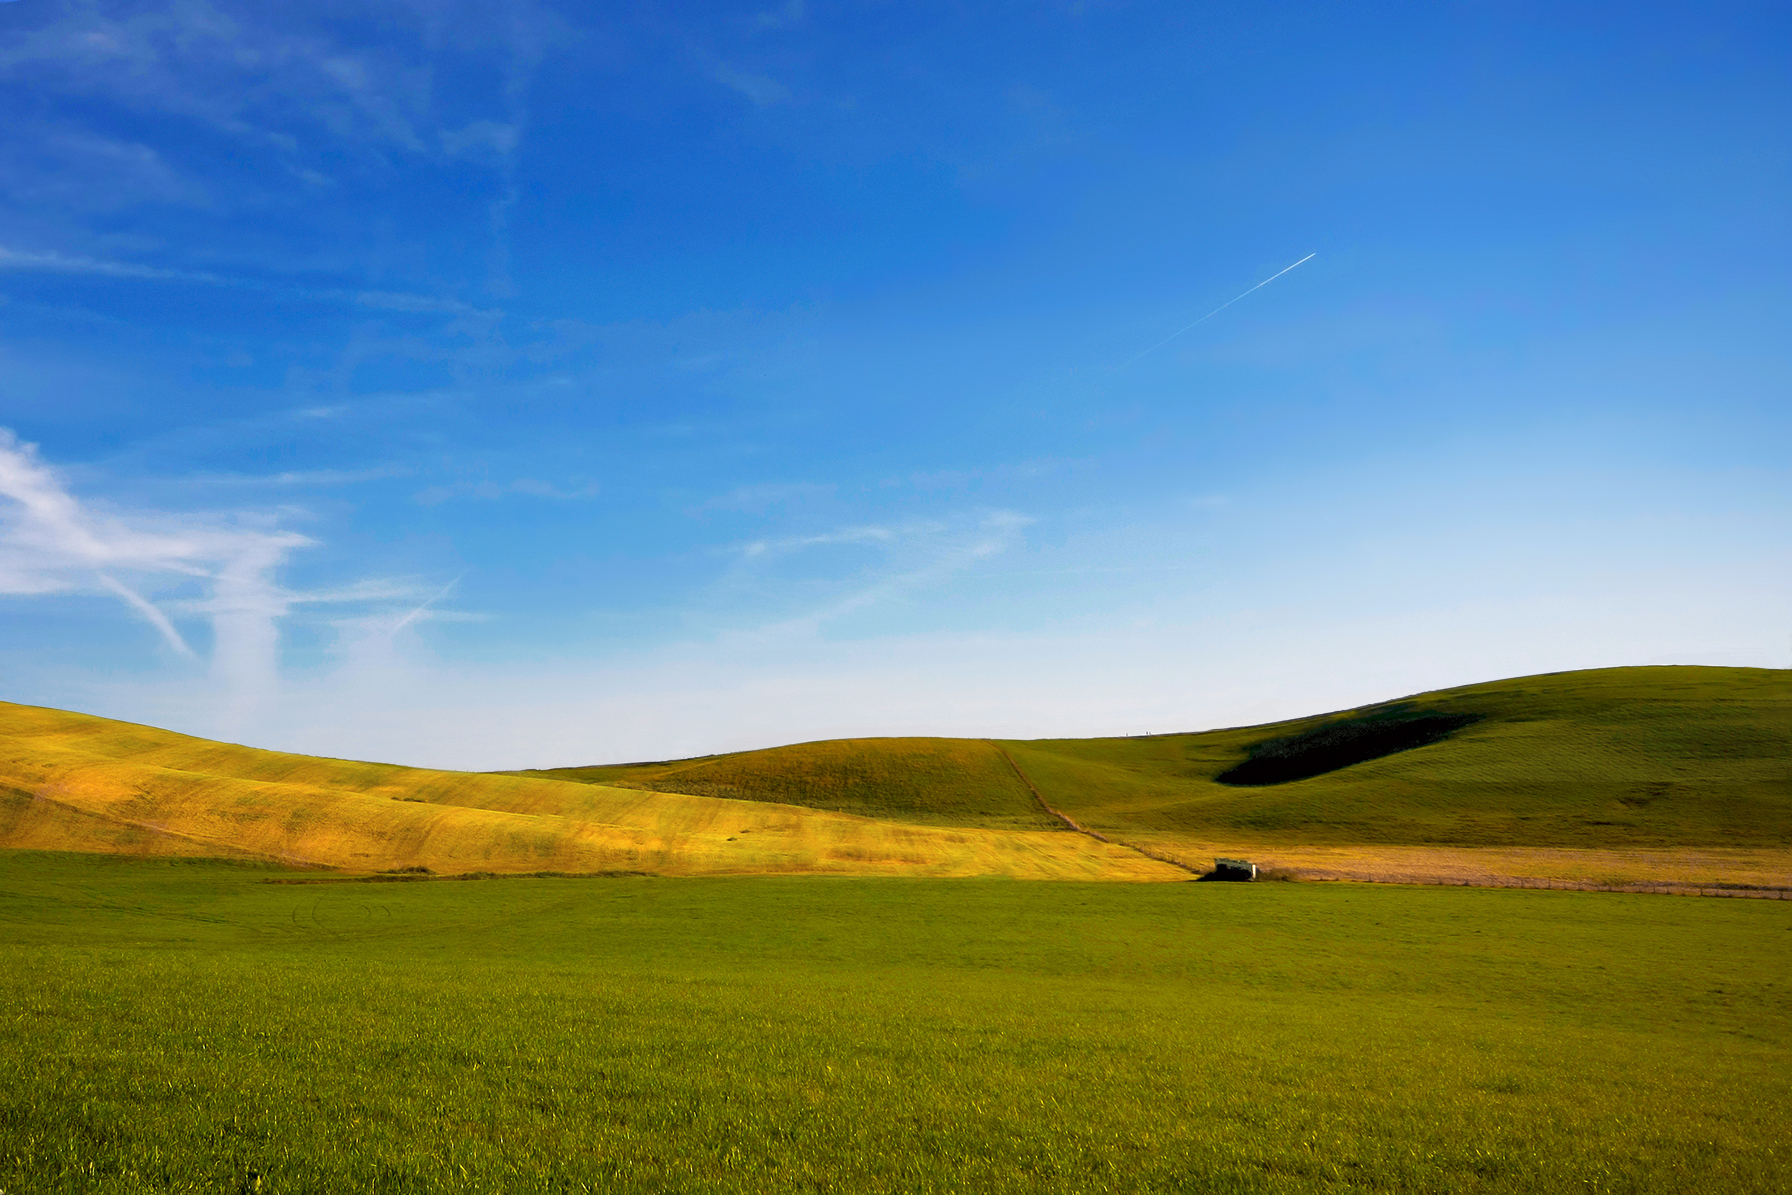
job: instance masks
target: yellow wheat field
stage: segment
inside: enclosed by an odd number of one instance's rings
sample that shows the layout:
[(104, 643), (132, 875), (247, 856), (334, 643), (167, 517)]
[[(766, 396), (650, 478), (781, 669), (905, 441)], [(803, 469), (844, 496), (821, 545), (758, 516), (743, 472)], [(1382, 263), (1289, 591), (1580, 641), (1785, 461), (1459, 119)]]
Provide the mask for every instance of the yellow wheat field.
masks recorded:
[(1187, 872), (1075, 833), (922, 826), (769, 803), (651, 792), (533, 778), (436, 771), (259, 751), (74, 713), (0, 703), (0, 848), (253, 856), (301, 865), (368, 871), (422, 866), (438, 873), (637, 870), (666, 874), (819, 873), (1138, 881), (1187, 879)]

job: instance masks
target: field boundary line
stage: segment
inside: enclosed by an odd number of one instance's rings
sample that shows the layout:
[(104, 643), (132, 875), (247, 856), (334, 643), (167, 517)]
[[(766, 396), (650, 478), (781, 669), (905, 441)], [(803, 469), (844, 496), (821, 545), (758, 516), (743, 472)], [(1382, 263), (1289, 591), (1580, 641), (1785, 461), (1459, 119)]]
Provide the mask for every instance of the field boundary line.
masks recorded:
[(1437, 886), (1645, 894), (1749, 899), (1792, 900), (1792, 889), (1784, 886), (1744, 884), (1721, 881), (1706, 882), (1665, 880), (1616, 882), (1541, 876), (1515, 876), (1485, 875), (1466, 877), (1416, 873), (1380, 873), (1339, 869), (1291, 867), (1291, 871), (1302, 880), (1321, 882), (1337, 881), (1409, 886)]
[(1201, 874), (1197, 869), (1175, 858), (1129, 843), (1112, 839), (1079, 823), (1047, 802), (1040, 791), (1009, 752), (1000, 744), (993, 740), (984, 740), (1002, 755), (1042, 809), (1051, 816), (1061, 821), (1070, 829), (1107, 844), (1123, 848), (1194, 874)]

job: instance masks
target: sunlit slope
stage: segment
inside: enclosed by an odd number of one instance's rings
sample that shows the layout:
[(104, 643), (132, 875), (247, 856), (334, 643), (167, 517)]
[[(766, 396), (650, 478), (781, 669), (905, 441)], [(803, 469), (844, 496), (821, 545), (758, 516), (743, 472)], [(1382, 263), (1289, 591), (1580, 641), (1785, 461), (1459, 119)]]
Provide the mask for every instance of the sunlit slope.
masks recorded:
[[(1427, 693), (1397, 703), (1265, 726), (1150, 738), (1019, 742), (1006, 744), (1047, 800), (1087, 825), (1120, 833), (1163, 832), (1195, 838), (1268, 842), (1437, 844), (1598, 848), (1641, 846), (1792, 847), (1792, 671), (1738, 668), (1647, 667), (1548, 674)], [(1253, 746), (1390, 712), (1406, 717), (1456, 715), (1465, 723), (1440, 740), (1303, 779), (1236, 787), (1214, 779), (1249, 760)]]
[(512, 773), (704, 796), (785, 803), (924, 824), (1066, 831), (1064, 824), (1043, 811), (1000, 750), (985, 740), (925, 738), (881, 738), (822, 741), (697, 759)]
[(646, 870), (663, 874), (788, 873), (1003, 875), (1025, 878), (1178, 879), (1182, 872), (1076, 834), (920, 826), (784, 805), (642, 791), (535, 778), (444, 772), (259, 751), (74, 713), (0, 703), (0, 847), (121, 852), (246, 855), (359, 870), (422, 866), (437, 872)]
[[(1792, 672), (1743, 668), (1647, 667), (1549, 674), (1444, 690), (1376, 706), (1255, 727), (1135, 738), (1003, 742), (1049, 803), (1087, 826), (1145, 845), (1161, 834), (1186, 841), (1613, 848), (1648, 846), (1792, 847)], [(940, 825), (1015, 826), (1050, 824), (995, 746), (976, 739), (864, 739), (814, 743), (691, 760), (519, 773), (708, 795), (809, 805)], [(1342, 739), (1346, 756), (1366, 740), (1351, 736), (1363, 728), (1411, 732), (1406, 749), (1275, 783), (1225, 784), (1215, 779), (1245, 764), (1245, 779), (1300, 773), (1299, 764), (1322, 769), (1338, 761), (1302, 747)]]

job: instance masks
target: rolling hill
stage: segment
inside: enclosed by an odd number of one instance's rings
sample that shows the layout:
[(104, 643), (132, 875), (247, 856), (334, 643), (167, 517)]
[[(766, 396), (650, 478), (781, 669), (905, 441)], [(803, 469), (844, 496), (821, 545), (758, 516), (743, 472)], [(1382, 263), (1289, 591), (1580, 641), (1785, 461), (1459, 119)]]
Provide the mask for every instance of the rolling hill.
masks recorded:
[(687, 760), (518, 772), (509, 774), (754, 801), (775, 801), (928, 825), (977, 826), (1007, 829), (1063, 830), (1064, 824), (1044, 811), (1003, 753), (985, 740), (934, 738), (874, 738), (824, 741)]
[(521, 773), (613, 785), (823, 806), (932, 825), (1014, 825), (1025, 815), (1033, 789), (1052, 808), (1101, 835), (1200, 868), (1214, 854), (1242, 854), (1314, 877), (1505, 883), (1524, 876), (1619, 885), (1734, 883), (1776, 888), (1792, 885), (1792, 671), (1685, 666), (1606, 669), (1531, 676), (1421, 694), (1393, 702), (1266, 725), (1142, 737), (1021, 741), (869, 739), (806, 744), (690, 760)]
[(1650, 846), (1792, 847), (1792, 671), (1741, 668), (1649, 667), (1558, 673), (1442, 690), (1383, 704), (1273, 724), (1197, 733), (1121, 738), (1014, 741), (931, 739), (838, 740), (690, 760), (514, 773), (665, 791), (810, 805), (937, 825), (1020, 825), (1035, 806), (1026, 784), (1002, 756), (1005, 749), (1048, 803), (1090, 828), (1119, 835), (1158, 832), (1275, 842), (1611, 848)]
[(1126, 738), (1007, 741), (911, 738), (833, 740), (685, 760), (484, 774), (456, 773), (258, 751), (63, 711), (0, 704), (0, 847), (251, 856), (365, 871), (424, 866), (435, 872), (640, 870), (666, 874), (808, 872), (1140, 879), (1187, 878), (1160, 858), (1203, 868), (1208, 854), (1245, 852), (1317, 874), (1417, 876), (1503, 874), (1737, 875), (1773, 887), (1792, 882), (1792, 673), (1761, 669), (1656, 666), (1550, 674), (1431, 692), (1387, 703), (1261, 726)]
[[(1041, 741), (1008, 746), (1049, 801), (1096, 828), (1247, 836), (1264, 841), (1602, 848), (1681, 846), (1792, 847), (1792, 671), (1659, 666), (1565, 673), (1501, 681), (1423, 694), (1403, 701), (1262, 727), (1142, 739)], [(1367, 728), (1356, 749), (1375, 748), (1374, 728), (1403, 718), (1451, 727), (1435, 738), (1353, 760), (1348, 731)], [(1274, 768), (1246, 772), (1280, 754), (1283, 774), (1304, 754), (1314, 773), (1278, 776)]]
[(635, 870), (671, 875), (762, 873), (1000, 875), (1020, 878), (1160, 880), (1186, 878), (1186, 873), (1134, 852), (1061, 830), (1015, 831), (917, 825), (789, 805), (499, 775), (446, 772), (261, 751), (90, 716), (0, 703), (0, 848), (243, 857), (369, 872), (422, 866), (436, 873)]

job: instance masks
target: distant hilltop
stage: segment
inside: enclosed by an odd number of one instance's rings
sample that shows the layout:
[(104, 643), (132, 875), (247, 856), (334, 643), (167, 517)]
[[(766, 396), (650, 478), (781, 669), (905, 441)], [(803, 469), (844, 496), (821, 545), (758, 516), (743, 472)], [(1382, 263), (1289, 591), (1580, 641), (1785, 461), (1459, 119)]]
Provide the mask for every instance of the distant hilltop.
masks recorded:
[(778, 873), (1004, 876), (1045, 879), (1178, 880), (1211, 864), (1211, 856), (1303, 848), (1595, 850), (1792, 849), (1792, 672), (1691, 666), (1586, 670), (1502, 680), (1264, 726), (1129, 738), (1018, 740), (875, 738), (824, 741), (686, 760), (482, 774), (325, 759), (234, 746), (76, 713), (0, 703), (0, 848), (234, 856), (358, 872), (646, 871), (666, 875)]

